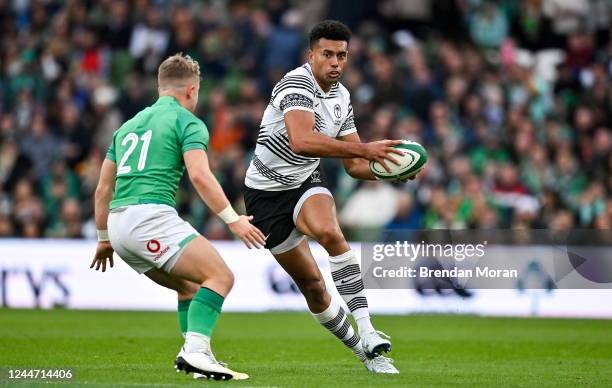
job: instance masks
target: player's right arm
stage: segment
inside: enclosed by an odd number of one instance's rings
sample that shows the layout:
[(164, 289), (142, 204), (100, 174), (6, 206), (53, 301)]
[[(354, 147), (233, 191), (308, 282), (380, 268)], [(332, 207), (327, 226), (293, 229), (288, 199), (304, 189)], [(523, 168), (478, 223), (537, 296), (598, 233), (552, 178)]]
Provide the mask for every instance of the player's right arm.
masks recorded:
[[(115, 162), (107, 158), (103, 162), (99, 179), (95, 194), (95, 209), (94, 217), (99, 240), (95, 255), (90, 267), (91, 268), (95, 267), (96, 272), (100, 268), (105, 272), (107, 259), (111, 267), (113, 267), (113, 249), (108, 239), (107, 222), (109, 211), (109, 204), (113, 197), (115, 186), (115, 180), (117, 168)], [(104, 237), (99, 234), (104, 232)]]
[(380, 163), (389, 171), (386, 162), (388, 160), (395, 163), (397, 161), (389, 154), (394, 154), (402, 155), (401, 151), (392, 147), (394, 145), (402, 144), (402, 140), (385, 140), (366, 143), (341, 141), (322, 134), (315, 131), (315, 118), (313, 113), (305, 110), (295, 110), (288, 111), (284, 116), (285, 123), (288, 133), (290, 146), (293, 152), (299, 155), (317, 157), (356, 158), (362, 158)]
[[(205, 151), (201, 149), (193, 149), (185, 152), (183, 156), (186, 168), (190, 179), (195, 188), (202, 199), (212, 211), (219, 215), (220, 213), (229, 211), (233, 212), (231, 205), (218, 181), (210, 169), (207, 156)], [(230, 230), (243, 241), (248, 248), (254, 246), (259, 248), (265, 246), (265, 238), (262, 232), (256, 227), (249, 222), (254, 217), (241, 215), (235, 221), (227, 223)]]

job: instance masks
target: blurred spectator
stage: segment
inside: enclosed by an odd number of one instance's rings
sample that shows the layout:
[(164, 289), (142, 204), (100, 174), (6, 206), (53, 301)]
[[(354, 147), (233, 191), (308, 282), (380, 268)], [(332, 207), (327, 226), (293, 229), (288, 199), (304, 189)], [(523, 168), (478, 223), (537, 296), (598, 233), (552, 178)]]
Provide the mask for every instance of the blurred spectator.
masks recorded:
[(22, 148), (26, 157), (34, 163), (35, 179), (40, 179), (48, 174), (51, 163), (56, 156), (60, 147), (60, 141), (56, 136), (49, 132), (44, 116), (41, 114), (37, 114), (33, 117), (30, 132), (24, 138), (22, 142)]
[(264, 71), (269, 74), (279, 74), (283, 75), (294, 68), (300, 63), (303, 44), (306, 41), (303, 33), (303, 18), (300, 12), (296, 10), (291, 10), (283, 14), (281, 21), (281, 25), (271, 30), (269, 34), (265, 49), (266, 53), (263, 59), (263, 65)]
[(80, 196), (80, 185), (74, 173), (68, 169), (66, 164), (62, 159), (57, 159), (52, 164), (50, 173), (42, 179), (40, 184), (43, 204), (46, 212), (47, 224), (47, 228), (52, 230), (57, 228), (57, 225), (60, 221), (62, 209), (62, 203), (67, 199), (78, 200)]
[(116, 91), (111, 87), (107, 85), (100, 85), (94, 89), (92, 95), (93, 115), (92, 119), (95, 124), (94, 131), (94, 146), (99, 150), (106, 150), (112, 139), (114, 131), (122, 125), (122, 117), (120, 111), (114, 104), (116, 97)]
[(527, 0), (520, 2), (518, 12), (512, 23), (511, 29), (513, 37), (517, 40), (517, 44), (521, 47), (530, 50), (539, 50), (549, 47), (553, 47), (555, 43), (550, 19), (544, 15), (541, 3), (541, 0)]
[(16, 223), (16, 226), (19, 230), (21, 235), (25, 237), (43, 237), (43, 226), (45, 219), (44, 209), (41, 200), (34, 194), (34, 189), (30, 183), (24, 179), (17, 183), (13, 192), (13, 212)]
[(471, 15), (470, 22), (470, 31), (473, 41), (477, 44), (485, 48), (495, 48), (500, 46), (502, 42), (507, 36), (509, 27), (507, 18), (503, 14), (500, 8), (492, 1), (483, 1), (476, 11)]
[(83, 237), (82, 223), (81, 218), (82, 218), (80, 205), (78, 201), (74, 199), (66, 199), (61, 205), (61, 210), (59, 222), (47, 233), (47, 236), (52, 237), (81, 238)]
[(32, 164), (31, 160), (27, 157), (12, 138), (7, 136), (0, 146), (0, 188), (8, 192), (12, 191), (17, 181), (23, 178), (28, 178), (30, 175)]
[(156, 6), (147, 6), (145, 13), (145, 20), (139, 21), (135, 24), (131, 37), (129, 50), (132, 57), (141, 60), (140, 68), (148, 74), (155, 74), (158, 64), (164, 59), (161, 57), (165, 54), (169, 41), (169, 33), (167, 29), (164, 25), (164, 17), (161, 10)]
[(69, 165), (73, 167), (84, 159), (89, 152), (91, 145), (91, 135), (81, 121), (79, 117), (80, 112), (76, 105), (72, 103), (67, 103), (61, 111), (59, 132), (63, 141), (62, 144), (63, 157), (67, 160)]

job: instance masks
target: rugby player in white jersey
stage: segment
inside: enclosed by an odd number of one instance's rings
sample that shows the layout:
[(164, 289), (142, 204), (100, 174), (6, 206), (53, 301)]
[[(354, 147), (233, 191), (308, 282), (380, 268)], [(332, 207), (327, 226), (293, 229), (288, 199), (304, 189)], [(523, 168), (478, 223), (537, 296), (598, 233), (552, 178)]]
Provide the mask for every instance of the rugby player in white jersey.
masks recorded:
[[(310, 33), (310, 47), (307, 63), (289, 72), (275, 86), (268, 106), (264, 113), (254, 155), (245, 178), (245, 201), (247, 212), (254, 216), (253, 223), (267, 236), (266, 247), (297, 284), (304, 296), (312, 314), (320, 323), (351, 349), (368, 370), (377, 373), (399, 373), (390, 359), (381, 354), (390, 350), (391, 344), (388, 337), (372, 327), (358, 259), (343, 235), (337, 221), (334, 200), (319, 165), (321, 157), (342, 158), (347, 173), (356, 179), (375, 180), (369, 168), (369, 161), (377, 161), (385, 166), (394, 160), (392, 155), (402, 153), (391, 146), (402, 142), (389, 140), (361, 144), (355, 125), (349, 92), (339, 81), (348, 59), (348, 47), (351, 34), (347, 26), (337, 21), (324, 21), (317, 24)], [(305, 235), (313, 238), (326, 249), (335, 286), (346, 303), (358, 326), (356, 334), (339, 302), (327, 292), (323, 278), (310, 250)]]

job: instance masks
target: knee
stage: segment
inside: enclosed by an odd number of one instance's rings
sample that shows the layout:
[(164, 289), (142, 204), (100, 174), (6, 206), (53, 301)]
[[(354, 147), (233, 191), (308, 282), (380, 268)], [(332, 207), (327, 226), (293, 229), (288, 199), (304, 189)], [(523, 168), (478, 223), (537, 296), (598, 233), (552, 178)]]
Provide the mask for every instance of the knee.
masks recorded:
[(322, 278), (311, 278), (309, 279), (303, 279), (298, 282), (298, 285), (305, 298), (309, 301), (321, 304), (325, 302), (326, 290), (325, 284)]
[(209, 267), (208, 271), (201, 270), (199, 276), (201, 282), (213, 281), (215, 283), (222, 285), (228, 289), (228, 290), (232, 288), (234, 283), (234, 275), (230, 269), (224, 265), (213, 269), (212, 272)]
[(319, 243), (325, 247), (332, 245), (340, 244), (344, 242), (344, 237), (338, 225), (331, 224), (323, 226), (314, 232), (316, 238)]
[(235, 278), (233, 272), (228, 269), (221, 272), (218, 277), (219, 282), (221, 282), (227, 290), (228, 293), (233, 287)]

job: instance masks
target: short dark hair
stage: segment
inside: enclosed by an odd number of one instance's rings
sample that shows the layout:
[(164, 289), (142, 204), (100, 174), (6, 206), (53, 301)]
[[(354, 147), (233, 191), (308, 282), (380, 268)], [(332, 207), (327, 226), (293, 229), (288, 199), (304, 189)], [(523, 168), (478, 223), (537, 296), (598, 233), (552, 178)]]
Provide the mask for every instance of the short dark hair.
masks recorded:
[(351, 32), (349, 28), (344, 23), (334, 20), (325, 20), (316, 24), (312, 29), (309, 36), (309, 44), (312, 49), (313, 45), (320, 39), (326, 39), (340, 41), (345, 41), (349, 43), (351, 36)]

